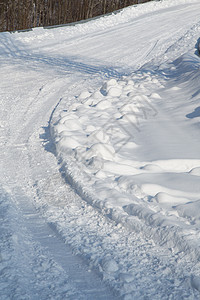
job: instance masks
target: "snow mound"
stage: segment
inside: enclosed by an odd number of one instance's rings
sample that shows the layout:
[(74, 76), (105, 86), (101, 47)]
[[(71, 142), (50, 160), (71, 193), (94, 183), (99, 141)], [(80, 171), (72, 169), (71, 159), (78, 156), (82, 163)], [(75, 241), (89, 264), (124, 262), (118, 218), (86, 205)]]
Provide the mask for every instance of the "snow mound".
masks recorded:
[(110, 145), (105, 143), (97, 143), (93, 145), (87, 150), (87, 155), (86, 155), (88, 159), (92, 158), (96, 156), (96, 157), (100, 157), (104, 159), (105, 160), (111, 160), (112, 162), (115, 152), (114, 148)]
[[(181, 73), (180, 82), (176, 82), (175, 89), (173, 79), (169, 83), (163, 73), (167, 73), (165, 64), (165, 70), (158, 73), (140, 70), (129, 76), (118, 79), (111, 79), (103, 83), (101, 87), (93, 92), (83, 91), (78, 98), (79, 103), (68, 107), (65, 113), (61, 112), (51, 125), (53, 137), (56, 142), (57, 154), (63, 163), (66, 174), (76, 189), (84, 199), (100, 209), (116, 222), (120, 222), (130, 229), (139, 230), (152, 237), (158, 242), (165, 243), (170, 247), (200, 256), (194, 241), (188, 244), (187, 236), (189, 231), (195, 232), (194, 225), (199, 222), (199, 213), (198, 202), (200, 198), (199, 173), (200, 165), (199, 152), (189, 148), (174, 125), (168, 121), (168, 117), (158, 110), (166, 101), (175, 106), (178, 122), (182, 122), (183, 116), (179, 113), (180, 109), (172, 102), (173, 96), (180, 95), (183, 105), (188, 110), (187, 96), (184, 91), (184, 86), (192, 86), (193, 94), (199, 90), (199, 59), (190, 53), (182, 56), (173, 63), (169, 64), (168, 69), (172, 78), (177, 78)], [(114, 261), (106, 262), (101, 265), (108, 273), (117, 270), (117, 266)], [(185, 146), (187, 157), (183, 157), (182, 150)], [(132, 217), (137, 218), (135, 225), (130, 221)], [(187, 118), (185, 118), (183, 128), (187, 126)], [(175, 136), (168, 132), (168, 126)], [(160, 233), (165, 229), (165, 237)], [(65, 150), (69, 156), (65, 156)]]
[(200, 167), (195, 167), (197, 168), (193, 168), (190, 172), (191, 175), (200, 176)]
[(117, 271), (118, 271), (119, 268), (117, 263), (116, 262), (113, 258), (104, 258), (102, 261), (101, 266), (103, 270), (107, 273), (113, 273)]
[(176, 197), (163, 192), (160, 192), (155, 195), (155, 200), (159, 203), (163, 204), (168, 203), (170, 203), (174, 205), (176, 204), (187, 203), (189, 200), (185, 198)]

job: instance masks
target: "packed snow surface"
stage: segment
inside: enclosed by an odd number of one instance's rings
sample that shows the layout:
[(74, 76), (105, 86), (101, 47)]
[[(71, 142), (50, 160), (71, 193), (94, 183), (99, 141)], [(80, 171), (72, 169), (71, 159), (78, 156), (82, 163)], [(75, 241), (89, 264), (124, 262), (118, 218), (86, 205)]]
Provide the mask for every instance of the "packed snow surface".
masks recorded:
[(48, 29), (36, 28), (28, 32), (0, 33), (0, 101), (1, 105), (0, 116), (0, 222), (1, 226), (0, 237), (0, 295), (1, 299), (158, 299), (199, 299), (200, 283), (199, 252), (200, 238), (200, 144), (199, 140), (200, 120), (200, 58), (197, 52), (197, 45), (200, 38), (199, 0), (162, 0), (129, 7), (117, 13), (74, 25)]

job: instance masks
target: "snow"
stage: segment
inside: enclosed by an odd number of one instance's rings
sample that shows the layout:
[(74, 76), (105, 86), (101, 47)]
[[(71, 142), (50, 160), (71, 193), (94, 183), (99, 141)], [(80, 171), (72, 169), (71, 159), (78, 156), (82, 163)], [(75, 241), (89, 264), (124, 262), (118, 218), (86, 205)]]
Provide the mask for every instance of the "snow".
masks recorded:
[(199, 253), (200, 234), (199, 229), (200, 176), (199, 109), (199, 78), (200, 60), (195, 46), (199, 38), (199, 15), (200, 3), (196, 0), (162, 0), (129, 7), (117, 13), (82, 23), (50, 29), (36, 28), (29, 32), (0, 33), (0, 104), (0, 177), (1, 269), (0, 292), (3, 299), (107, 299), (198, 299), (200, 290)]
[[(88, 92), (86, 101), (79, 96), (79, 107), (74, 111), (69, 107), (64, 116), (68, 120), (76, 118), (76, 122), (80, 121), (80, 131), (83, 133), (76, 148), (71, 146), (70, 157), (66, 157), (62, 149), (63, 138), (59, 138), (59, 134), (56, 129), (59, 124), (63, 124), (63, 118), (59, 116), (54, 120), (56, 127), (52, 121), (52, 133), (57, 144), (57, 154), (65, 164), (64, 168), (66, 173), (70, 173), (75, 186), (81, 195), (93, 205), (110, 211), (119, 210), (118, 222), (124, 219), (124, 211), (129, 215), (134, 215), (149, 225), (148, 234), (157, 234), (161, 244), (163, 240), (159, 234), (160, 228), (165, 227), (167, 223), (171, 231), (171, 226), (183, 227), (182, 223), (187, 224), (187, 230), (197, 230), (195, 217), (191, 209), (192, 216), (188, 215), (188, 203), (195, 202), (200, 199), (200, 191), (198, 178), (200, 162), (198, 158), (200, 152), (198, 141), (190, 137), (196, 133), (193, 128), (188, 131), (187, 116), (183, 118), (182, 113), (185, 102), (189, 106), (187, 92), (192, 85), (192, 94), (198, 95), (199, 85), (199, 71), (200, 59), (196, 55), (189, 52), (165, 66), (164, 70), (160, 69), (159, 73), (139, 70), (132, 75), (118, 79), (111, 79), (105, 82), (99, 89), (94, 91), (95, 97), (95, 105), (93, 95)], [(184, 231), (179, 230), (172, 241), (171, 235), (165, 242), (177, 248), (177, 240), (185, 240), (178, 245), (180, 251), (195, 251), (195, 255), (199, 258), (197, 251), (198, 243), (196, 239), (196, 247), (191, 248)], [(176, 112), (176, 120), (170, 120), (168, 114), (164, 114), (163, 103), (168, 102)], [(72, 138), (74, 134), (70, 121), (64, 122), (66, 134)], [(178, 91), (178, 103), (172, 101)], [(148, 216), (142, 212), (144, 206), (148, 212)], [(177, 74), (184, 74), (181, 78), (177, 80)], [(183, 213), (185, 204), (188, 216)], [(192, 223), (188, 224), (188, 219), (192, 219)], [(149, 220), (149, 213), (154, 220)], [(173, 85), (175, 80), (177, 81), (175, 88)], [(190, 138), (186, 139), (188, 132)], [(87, 118), (82, 117), (87, 113)], [(70, 148), (70, 141), (67, 146)], [(198, 221), (198, 212), (196, 216)]]

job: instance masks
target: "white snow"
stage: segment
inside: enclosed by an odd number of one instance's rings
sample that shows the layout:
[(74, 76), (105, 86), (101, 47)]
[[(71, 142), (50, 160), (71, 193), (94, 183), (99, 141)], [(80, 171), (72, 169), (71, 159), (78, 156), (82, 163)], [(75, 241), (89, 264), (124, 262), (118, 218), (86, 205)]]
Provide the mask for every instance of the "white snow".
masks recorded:
[(1, 268), (0, 292), (2, 299), (62, 299), (107, 299), (146, 299), (198, 299), (200, 287), (199, 279), (200, 209), (200, 155), (199, 130), (200, 60), (195, 47), (199, 38), (200, 28), (199, 16), (200, 4), (198, 0), (162, 0), (126, 8), (120, 12), (83, 23), (51, 29), (36, 28), (29, 32), (0, 33), (0, 104), (0, 178)]
[[(69, 113), (66, 112), (65, 118), (77, 117), (77, 122), (81, 119), (81, 129), (83, 133), (81, 142), (77, 147), (73, 147), (70, 157), (70, 165), (68, 166), (69, 157), (64, 158), (66, 172), (70, 172), (77, 189), (86, 192), (80, 192), (85, 199), (90, 195), (89, 202), (102, 208), (111, 210), (114, 208), (120, 211), (118, 221), (124, 218), (124, 211), (130, 215), (136, 216), (149, 225), (148, 234), (158, 234), (161, 244), (163, 239), (159, 235), (160, 227), (166, 226), (166, 220), (170, 229), (170, 220), (174, 228), (174, 221), (180, 232), (174, 234), (174, 241), (169, 235), (169, 243), (177, 246), (177, 239), (185, 240), (179, 245), (180, 251), (195, 251), (197, 256), (198, 241), (196, 239), (196, 247), (190, 247), (190, 243), (185, 236), (185, 232), (181, 230), (183, 219), (186, 214), (180, 213), (180, 206), (183, 213), (184, 205), (188, 208), (188, 203), (195, 202), (200, 199), (199, 173), (200, 163), (199, 154), (200, 149), (199, 140), (192, 137), (198, 136), (198, 132), (188, 123), (187, 115), (182, 115), (186, 105), (188, 110), (191, 104), (188, 98), (188, 93), (196, 94), (198, 102), (200, 59), (191, 51), (172, 62), (158, 73), (147, 71), (137, 71), (132, 75), (118, 79), (111, 79), (106, 82), (94, 92), (96, 103), (99, 94), (99, 102), (93, 106), (93, 94), (89, 96), (90, 102), (80, 101), (78, 109), (73, 112), (69, 105)], [(56, 129), (63, 120), (59, 115), (54, 122), (59, 125), (52, 126), (53, 134), (57, 142), (57, 153), (59, 157), (63, 157), (62, 146), (62, 137), (59, 141), (59, 134)], [(189, 230), (197, 230), (198, 213), (191, 216), (187, 214), (185, 221)], [(154, 217), (154, 222), (150, 222), (142, 212), (144, 206)], [(73, 134), (70, 122), (65, 121), (65, 130), (72, 138)], [(167, 103), (170, 107), (171, 115), (175, 114), (174, 118), (170, 118)], [(135, 212), (132, 203), (137, 204), (137, 208)], [(78, 179), (75, 172), (77, 168), (79, 168)], [(173, 86), (175, 79), (177, 87)], [(87, 113), (87, 118), (81, 118)], [(187, 219), (192, 219), (190, 225)], [(192, 96), (191, 102), (195, 102)], [(178, 95), (174, 94), (178, 91)]]

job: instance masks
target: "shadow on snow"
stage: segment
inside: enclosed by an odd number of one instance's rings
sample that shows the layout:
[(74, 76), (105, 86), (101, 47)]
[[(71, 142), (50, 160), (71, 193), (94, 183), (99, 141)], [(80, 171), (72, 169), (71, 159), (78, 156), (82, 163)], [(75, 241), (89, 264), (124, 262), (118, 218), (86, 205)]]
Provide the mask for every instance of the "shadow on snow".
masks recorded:
[(84, 74), (93, 75), (99, 75), (103, 78), (118, 78), (125, 75), (129, 75), (130, 71), (126, 72), (123, 68), (119, 66), (115, 66), (115, 67), (102, 64), (102, 62), (97, 60), (93, 60), (87, 57), (75, 56), (71, 55), (61, 56), (52, 56), (50, 52), (49, 55), (42, 53), (33, 52), (20, 42), (15, 39), (13, 34), (13, 36), (7, 33), (3, 33), (5, 34), (1, 34), (0, 41), (0, 55), (2, 60), (2, 64), (6, 63), (6, 59), (12, 59), (12, 65), (20, 65), (20, 68), (22, 68), (30, 70), (31, 69), (37, 72), (43, 72), (43, 73), (51, 71), (59, 75), (73, 74), (75, 72)]

